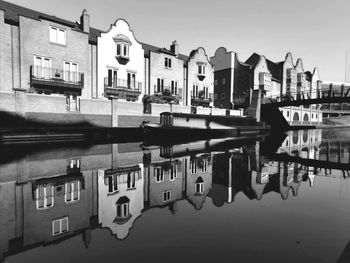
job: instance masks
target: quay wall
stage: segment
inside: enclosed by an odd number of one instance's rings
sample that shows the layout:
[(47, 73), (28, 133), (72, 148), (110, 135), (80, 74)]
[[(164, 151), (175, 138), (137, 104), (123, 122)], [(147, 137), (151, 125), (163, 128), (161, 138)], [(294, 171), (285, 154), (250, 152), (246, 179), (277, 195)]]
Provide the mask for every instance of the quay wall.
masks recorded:
[[(81, 98), (78, 102), (79, 106), (79, 110), (75, 111), (68, 111), (66, 104), (66, 97), (59, 95), (48, 95), (28, 93), (24, 91), (19, 90), (15, 92), (0, 92), (0, 127), (5, 128), (17, 127), (58, 126), (103, 127), (139, 127), (143, 122), (160, 123), (160, 113), (164, 112), (191, 113), (191, 106), (160, 104), (151, 103), (149, 112), (144, 114), (144, 105), (140, 102), (131, 102), (114, 99), (110, 100), (106, 99), (91, 99)], [(214, 108), (209, 108), (197, 107), (197, 114), (225, 116), (226, 115), (237, 116), (241, 116), (241, 112), (236, 110), (230, 110)]]

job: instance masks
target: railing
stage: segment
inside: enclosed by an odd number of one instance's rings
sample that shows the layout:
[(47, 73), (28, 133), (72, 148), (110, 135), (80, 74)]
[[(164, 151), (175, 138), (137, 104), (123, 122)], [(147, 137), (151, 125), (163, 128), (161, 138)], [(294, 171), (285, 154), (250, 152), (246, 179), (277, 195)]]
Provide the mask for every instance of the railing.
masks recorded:
[(183, 89), (178, 87), (171, 87), (170, 85), (166, 85), (160, 86), (154, 85), (154, 94), (159, 94), (163, 93), (164, 90), (169, 90), (172, 96), (179, 98), (177, 99), (182, 99), (182, 95)]
[(106, 88), (125, 89), (135, 91), (140, 92), (142, 88), (142, 83), (140, 82), (133, 81), (129, 81), (125, 79), (110, 79), (107, 77), (105, 77), (104, 80), (104, 84), (105, 88)]
[(53, 83), (58, 84), (62, 86), (64, 85), (83, 86), (84, 84), (84, 74), (79, 72), (73, 71), (67, 71), (60, 69), (51, 68), (38, 66), (32, 66), (34, 65), (30, 66), (30, 78), (31, 84), (35, 84), (36, 83), (41, 84), (50, 83), (50, 85)]

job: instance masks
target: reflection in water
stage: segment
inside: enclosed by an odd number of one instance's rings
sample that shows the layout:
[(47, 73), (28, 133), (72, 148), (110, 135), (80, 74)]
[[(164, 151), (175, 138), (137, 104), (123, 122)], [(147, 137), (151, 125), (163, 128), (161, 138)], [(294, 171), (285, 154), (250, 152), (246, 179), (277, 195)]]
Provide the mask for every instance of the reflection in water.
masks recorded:
[[(127, 239), (137, 218), (155, 208), (167, 208), (171, 214), (177, 214), (179, 201), (185, 200), (196, 210), (202, 210), (208, 197), (217, 208), (233, 202), (239, 203), (243, 194), (249, 200), (264, 200), (264, 196), (270, 193), (278, 193), (281, 201), (293, 196), (297, 196), (302, 183), (307, 181), (310, 187), (316, 188), (318, 176), (342, 180), (349, 177), (349, 158), (350, 140), (341, 136), (333, 136), (322, 130), (309, 130), (307, 131), (294, 131), (288, 134), (277, 150), (263, 156), (260, 152), (267, 152), (265, 141), (237, 141), (223, 140), (201, 141), (188, 144), (162, 147), (141, 147), (138, 143), (107, 145), (98, 145), (87, 148), (50, 150), (28, 154), (24, 158), (11, 162), (0, 164), (0, 212), (0, 259), (3, 260), (7, 257), (38, 246), (59, 243), (75, 236), (81, 236), (85, 247), (89, 247), (92, 241), (91, 230), (106, 227), (118, 240)], [(342, 254), (342, 260), (349, 259), (348, 253)]]

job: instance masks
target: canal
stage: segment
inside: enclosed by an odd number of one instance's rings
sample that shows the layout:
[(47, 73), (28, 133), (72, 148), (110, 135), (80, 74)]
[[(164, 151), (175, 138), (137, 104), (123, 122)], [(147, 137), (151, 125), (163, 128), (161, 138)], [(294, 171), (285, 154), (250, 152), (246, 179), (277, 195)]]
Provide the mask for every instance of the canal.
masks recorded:
[(74, 144), (46, 145), (42, 147), (2, 147), (0, 154), (0, 262), (126, 262), (322, 262), (350, 262), (350, 129), (337, 129), (333, 130), (310, 130), (292, 131), (285, 135), (219, 139), (172, 145), (160, 145), (150, 142), (138, 142), (118, 144)]

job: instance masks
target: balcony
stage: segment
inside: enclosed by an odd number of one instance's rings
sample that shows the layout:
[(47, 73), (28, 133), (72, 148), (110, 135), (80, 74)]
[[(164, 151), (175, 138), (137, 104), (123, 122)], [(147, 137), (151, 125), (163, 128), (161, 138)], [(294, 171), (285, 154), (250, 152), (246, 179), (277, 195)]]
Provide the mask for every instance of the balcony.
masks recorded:
[(196, 106), (209, 107), (211, 102), (213, 101), (213, 95), (211, 92), (208, 97), (202, 96), (191, 96), (191, 104), (192, 106)]
[(108, 77), (107, 76), (104, 80), (104, 88), (105, 96), (108, 97), (116, 97), (120, 99), (124, 99), (130, 101), (134, 101), (138, 100), (138, 98), (141, 92), (142, 87), (142, 83), (140, 82), (136, 82), (130, 81), (123, 79), (108, 79)]
[(37, 66), (32, 65), (30, 68), (30, 85), (35, 88), (47, 88), (51, 89), (55, 92), (61, 93), (63, 91), (76, 91), (81, 92), (81, 90), (84, 86), (84, 74), (79, 72), (65, 71), (60, 69), (48, 68)]
[(172, 96), (178, 99), (178, 100), (182, 100), (182, 97), (183, 89), (178, 87), (172, 87), (168, 85), (159, 86), (155, 85), (154, 86), (154, 94), (160, 94), (164, 95), (163, 92), (165, 90), (169, 90), (169, 96)]

